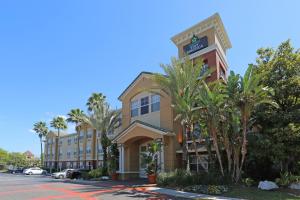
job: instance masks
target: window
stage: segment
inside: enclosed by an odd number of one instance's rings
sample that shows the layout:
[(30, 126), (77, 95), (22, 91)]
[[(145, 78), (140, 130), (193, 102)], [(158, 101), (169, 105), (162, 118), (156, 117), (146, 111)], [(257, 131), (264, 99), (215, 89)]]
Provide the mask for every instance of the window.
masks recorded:
[(72, 140), (70, 139), (68, 139), (68, 145), (71, 145)]
[(81, 144), (83, 141), (84, 136), (84, 132), (82, 131), (80, 131), (80, 133), (79, 140)]
[(138, 108), (139, 106), (138, 100), (134, 101), (132, 101), (131, 104), (131, 117), (135, 117), (138, 116), (139, 110)]
[(141, 98), (141, 115), (149, 113), (149, 97), (147, 96), (148, 97)]
[(200, 78), (202, 76), (207, 72), (208, 68), (208, 63), (206, 59), (204, 62), (203, 60), (203, 65), (201, 70), (200, 73)]
[(87, 138), (90, 139), (88, 138), (92, 138), (93, 131), (94, 130), (90, 129), (87, 134)]
[(89, 147), (86, 148), (86, 153), (89, 154), (91, 153), (91, 148)]
[(158, 95), (152, 95), (151, 98), (151, 112), (155, 112), (160, 110), (160, 96)]

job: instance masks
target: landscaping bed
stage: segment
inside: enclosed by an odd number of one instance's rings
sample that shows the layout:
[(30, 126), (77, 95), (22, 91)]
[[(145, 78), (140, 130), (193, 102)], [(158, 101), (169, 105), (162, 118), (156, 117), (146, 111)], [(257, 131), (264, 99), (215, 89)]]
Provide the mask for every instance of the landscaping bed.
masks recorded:
[(299, 192), (294, 190), (288, 189), (281, 189), (269, 191), (264, 191), (254, 187), (232, 186), (234, 187), (230, 187), (229, 191), (223, 194), (222, 195), (222, 196), (229, 197), (246, 199), (251, 200), (300, 200), (300, 196), (294, 196), (300, 193)]

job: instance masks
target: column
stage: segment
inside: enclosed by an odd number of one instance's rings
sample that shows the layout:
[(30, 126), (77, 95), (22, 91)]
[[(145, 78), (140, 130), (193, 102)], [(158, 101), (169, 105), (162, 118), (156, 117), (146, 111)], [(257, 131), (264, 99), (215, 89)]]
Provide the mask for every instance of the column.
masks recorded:
[(161, 166), (161, 172), (164, 172), (164, 143), (162, 143), (161, 148), (160, 156)]
[(119, 172), (122, 173), (124, 172), (124, 146), (123, 144), (119, 144), (118, 146), (119, 152)]

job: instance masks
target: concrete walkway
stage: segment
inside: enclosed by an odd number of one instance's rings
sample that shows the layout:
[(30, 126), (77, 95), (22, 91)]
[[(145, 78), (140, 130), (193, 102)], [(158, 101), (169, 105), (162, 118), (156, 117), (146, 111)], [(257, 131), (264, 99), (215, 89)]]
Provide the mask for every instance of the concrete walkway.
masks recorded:
[(211, 200), (242, 200), (237, 198), (232, 198), (219, 196), (215, 196), (202, 194), (187, 192), (180, 191), (169, 189), (162, 188), (156, 187), (149, 187), (148, 186), (147, 191), (152, 192), (163, 194), (171, 196), (179, 197), (183, 198), (192, 199), (202, 200), (200, 199)]

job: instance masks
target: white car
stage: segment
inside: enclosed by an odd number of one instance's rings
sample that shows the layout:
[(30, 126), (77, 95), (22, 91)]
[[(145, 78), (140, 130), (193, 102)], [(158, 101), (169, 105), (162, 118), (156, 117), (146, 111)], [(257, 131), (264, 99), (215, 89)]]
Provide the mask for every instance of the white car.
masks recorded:
[(44, 170), (38, 167), (34, 167), (32, 168), (24, 169), (23, 172), (24, 174), (29, 175), (40, 175), (44, 173)]
[(63, 178), (67, 178), (67, 174), (74, 170), (75, 169), (66, 169), (60, 172), (53, 173), (51, 176), (54, 178), (63, 179)]

